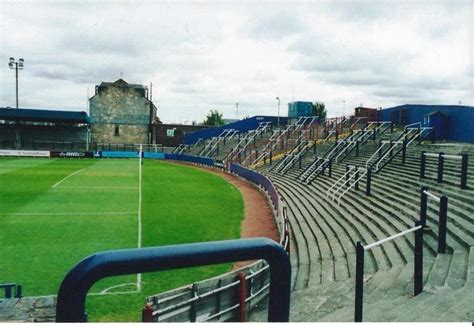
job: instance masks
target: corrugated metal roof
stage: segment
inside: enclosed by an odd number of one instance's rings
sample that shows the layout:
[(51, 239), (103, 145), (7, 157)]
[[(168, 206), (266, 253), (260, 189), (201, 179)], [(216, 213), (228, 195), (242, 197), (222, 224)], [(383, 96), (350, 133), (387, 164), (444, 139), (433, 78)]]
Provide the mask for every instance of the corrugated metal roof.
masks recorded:
[(59, 111), (55, 110), (33, 109), (0, 108), (0, 120), (16, 120), (27, 121), (50, 122), (58, 122), (81, 123), (90, 123), (90, 119), (86, 112), (82, 111)]

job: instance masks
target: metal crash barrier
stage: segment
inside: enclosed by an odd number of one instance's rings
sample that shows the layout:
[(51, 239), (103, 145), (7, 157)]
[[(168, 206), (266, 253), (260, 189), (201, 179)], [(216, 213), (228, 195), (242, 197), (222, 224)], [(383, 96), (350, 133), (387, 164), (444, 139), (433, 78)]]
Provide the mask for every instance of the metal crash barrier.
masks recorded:
[(288, 254), (280, 244), (268, 238), (252, 238), (247, 239), (219, 241), (145, 248), (109, 251), (94, 254), (84, 259), (68, 272), (60, 287), (57, 299), (56, 316), (56, 322), (84, 322), (88, 320), (85, 311), (85, 303), (88, 290), (99, 280), (107, 277), (158, 271), (250, 260), (263, 259), (267, 261), (270, 267), (270, 281), (268, 321), (273, 322), (289, 322), (290, 289), (291, 285), (291, 267)]

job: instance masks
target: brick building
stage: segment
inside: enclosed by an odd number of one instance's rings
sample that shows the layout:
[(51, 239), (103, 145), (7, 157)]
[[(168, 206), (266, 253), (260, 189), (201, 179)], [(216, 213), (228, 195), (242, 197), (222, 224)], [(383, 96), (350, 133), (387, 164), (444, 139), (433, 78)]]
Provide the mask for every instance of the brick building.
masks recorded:
[(142, 85), (128, 83), (121, 78), (114, 82), (103, 82), (96, 87), (94, 96), (89, 99), (90, 105), (91, 133), (91, 141), (97, 143), (130, 144), (139, 144), (154, 143), (155, 138), (153, 125), (159, 122), (156, 107), (148, 97), (148, 89)]

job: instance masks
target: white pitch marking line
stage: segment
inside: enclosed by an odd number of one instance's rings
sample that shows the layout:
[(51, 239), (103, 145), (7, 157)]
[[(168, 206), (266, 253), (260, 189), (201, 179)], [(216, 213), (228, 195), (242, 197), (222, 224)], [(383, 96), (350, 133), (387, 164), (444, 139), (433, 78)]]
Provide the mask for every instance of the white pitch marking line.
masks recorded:
[(77, 189), (138, 189), (138, 187), (117, 186), (109, 186), (111, 187), (103, 186), (61, 186), (57, 188)]
[(130, 215), (134, 214), (135, 216), (136, 212), (87, 212), (76, 212), (78, 213), (70, 212), (65, 213), (55, 212), (33, 212), (31, 213), (0, 213), (0, 215), (6, 215), (27, 216), (32, 215), (34, 216), (39, 215), (37, 216), (46, 215), (57, 215), (61, 216), (66, 215)]
[(56, 187), (63, 182), (69, 178), (77, 174), (86, 169), (87, 168), (83, 168), (81, 169), (76, 171), (68, 175), (64, 178), (52, 186), (52, 188), (55, 188)]
[(134, 293), (138, 292), (137, 290), (133, 291), (112, 292), (111, 293), (107, 292), (113, 289), (122, 287), (132, 285), (137, 285), (134, 283), (123, 283), (121, 284), (115, 285), (107, 288), (98, 293), (94, 293), (97, 295), (100, 295), (118, 293)]
[[(138, 224), (138, 233), (137, 248), (141, 248), (142, 238), (142, 224), (141, 217), (142, 195), (142, 153), (143, 149), (141, 144), (140, 146), (139, 155), (138, 165), (139, 163), (138, 194), (138, 210), (137, 214)], [(137, 292), (141, 292), (141, 283), (142, 281), (141, 274), (140, 272), (137, 276), (136, 284), (137, 288)]]

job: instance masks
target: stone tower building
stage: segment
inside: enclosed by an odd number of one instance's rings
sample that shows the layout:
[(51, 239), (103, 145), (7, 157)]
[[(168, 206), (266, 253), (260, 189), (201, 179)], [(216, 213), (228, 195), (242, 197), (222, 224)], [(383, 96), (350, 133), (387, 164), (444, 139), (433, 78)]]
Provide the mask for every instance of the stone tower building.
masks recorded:
[(89, 99), (90, 105), (91, 133), (91, 142), (102, 143), (125, 144), (141, 144), (154, 143), (153, 124), (159, 121), (157, 117), (157, 109), (153, 103), (148, 99), (148, 89), (142, 85), (134, 84), (129, 84), (122, 79), (119, 79), (113, 83), (107, 82), (103, 82), (96, 87), (94, 96)]

